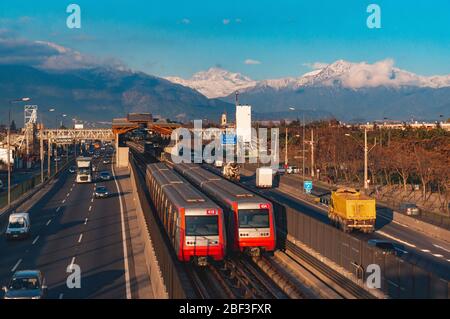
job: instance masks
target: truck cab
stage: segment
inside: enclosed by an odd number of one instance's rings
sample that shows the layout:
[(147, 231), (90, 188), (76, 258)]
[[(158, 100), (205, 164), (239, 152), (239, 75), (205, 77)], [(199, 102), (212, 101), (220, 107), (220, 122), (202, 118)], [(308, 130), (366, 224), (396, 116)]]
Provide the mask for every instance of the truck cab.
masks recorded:
[(77, 163), (77, 173), (76, 182), (79, 183), (90, 183), (92, 180), (92, 161), (90, 157), (78, 157), (76, 161)]
[(7, 239), (11, 239), (26, 238), (31, 235), (31, 225), (30, 218), (28, 213), (13, 213), (9, 216), (9, 220), (5, 235)]

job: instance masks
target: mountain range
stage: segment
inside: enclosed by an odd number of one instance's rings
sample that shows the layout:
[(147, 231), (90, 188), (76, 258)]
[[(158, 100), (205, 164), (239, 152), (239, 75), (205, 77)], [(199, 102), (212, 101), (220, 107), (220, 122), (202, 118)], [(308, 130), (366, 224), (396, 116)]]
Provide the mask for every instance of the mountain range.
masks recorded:
[[(112, 66), (102, 65), (68, 68), (50, 68), (13, 64), (0, 64), (0, 123), (6, 123), (8, 100), (23, 96), (30, 96), (38, 107), (41, 118), (49, 124), (53, 124), (55, 114), (47, 113), (48, 109), (55, 108), (58, 114), (67, 114), (68, 119), (74, 118), (100, 122), (110, 121), (117, 117), (123, 117), (130, 112), (149, 112), (156, 116), (182, 121), (206, 118), (217, 122), (224, 109), (231, 115), (229, 120), (234, 121), (235, 92), (239, 90), (239, 103), (252, 105), (253, 117), (260, 120), (292, 119), (304, 117), (308, 120), (334, 117), (346, 121), (370, 121), (385, 118), (400, 120), (416, 119), (433, 120), (443, 113), (447, 117), (450, 109), (450, 76), (423, 77), (394, 67), (390, 59), (372, 64), (355, 63), (339, 60), (320, 69), (314, 70), (301, 76), (257, 81), (238, 73), (233, 73), (216, 67), (196, 74), (188, 81), (177, 77), (163, 78)], [(18, 119), (19, 111), (13, 109), (13, 118)]]
[[(55, 114), (48, 113), (48, 109), (55, 108), (58, 114), (67, 114), (68, 119), (76, 118), (93, 122), (109, 121), (117, 117), (123, 117), (130, 112), (149, 112), (154, 115), (173, 120), (185, 121), (191, 119), (213, 119), (217, 121), (223, 111), (232, 112), (232, 105), (221, 100), (208, 98), (193, 89), (172, 83), (167, 80), (140, 72), (135, 72), (106, 67), (56, 70), (51, 70), (22, 65), (0, 65), (0, 107), (0, 122), (7, 118), (7, 107), (10, 99), (24, 96), (32, 98), (32, 104), (36, 104), (39, 108), (38, 113), (47, 124), (53, 124)], [(16, 119), (24, 111), (16, 111), (12, 109)], [(14, 103), (14, 108), (20, 107)]]
[(436, 76), (422, 76), (394, 67), (394, 62), (388, 59), (371, 64), (364, 62), (356, 63), (340, 60), (300, 76), (256, 81), (244, 75), (227, 71), (219, 68), (211, 68), (206, 71), (195, 74), (192, 78), (187, 80), (176, 77), (166, 77), (172, 82), (192, 88), (209, 97), (220, 98), (225, 101), (232, 103), (235, 98), (235, 92), (239, 90), (239, 97), (240, 103), (253, 105), (255, 111), (259, 113), (259, 117), (270, 113), (291, 114), (290, 118), (295, 118), (304, 113), (315, 114), (320, 117), (331, 115), (343, 120), (354, 120), (363, 121), (387, 118), (402, 120), (413, 118), (420, 119), (435, 119), (441, 114), (446, 114), (450, 109), (450, 75)]

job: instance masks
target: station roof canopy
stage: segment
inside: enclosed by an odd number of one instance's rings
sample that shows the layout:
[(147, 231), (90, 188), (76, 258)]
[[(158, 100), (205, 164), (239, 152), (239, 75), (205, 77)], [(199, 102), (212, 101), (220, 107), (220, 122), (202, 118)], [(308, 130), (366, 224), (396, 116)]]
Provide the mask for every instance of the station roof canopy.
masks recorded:
[(115, 134), (123, 134), (130, 131), (137, 129), (143, 126), (148, 129), (162, 135), (171, 135), (173, 129), (180, 127), (180, 124), (169, 123), (165, 123), (153, 122), (152, 114), (148, 113), (129, 113), (126, 118), (119, 118), (113, 119), (112, 128)]

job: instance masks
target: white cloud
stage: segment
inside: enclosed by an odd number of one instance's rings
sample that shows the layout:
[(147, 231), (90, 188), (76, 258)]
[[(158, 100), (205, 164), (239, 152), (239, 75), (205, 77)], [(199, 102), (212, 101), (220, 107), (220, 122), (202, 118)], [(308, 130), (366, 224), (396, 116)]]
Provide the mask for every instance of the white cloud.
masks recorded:
[(315, 62), (313, 63), (304, 63), (303, 66), (305, 66), (313, 70), (316, 70), (326, 68), (324, 67), (328, 66), (328, 63), (320, 62)]
[(261, 62), (257, 60), (251, 59), (246, 59), (244, 62), (245, 64), (250, 65), (256, 65), (261, 64)]
[(230, 23), (230, 19), (223, 19), (222, 21), (224, 25), (228, 25)]
[(412, 84), (416, 84), (417, 79), (415, 76), (411, 76), (405, 73), (398, 75), (394, 68), (394, 61), (391, 59), (387, 59), (371, 64), (364, 62), (353, 64), (349, 70), (341, 76), (342, 84), (347, 87), (354, 88), (386, 86), (394, 86)]
[(235, 22), (239, 24), (240, 23), (242, 22), (242, 19), (238, 18), (237, 19), (236, 17)]
[(190, 24), (191, 20), (190, 22), (190, 19), (186, 18), (183, 18), (181, 21), (182, 24), (187, 24), (185, 25)]
[(3, 29), (0, 33), (0, 64), (19, 64), (48, 69), (76, 69), (89, 68), (101, 66), (125, 69), (124, 64), (117, 60), (113, 59), (101, 59), (87, 55), (81, 53), (72, 49), (64, 47), (52, 42), (38, 41), (31, 41), (24, 39), (18, 39), (15, 37), (11, 37), (7, 30)]

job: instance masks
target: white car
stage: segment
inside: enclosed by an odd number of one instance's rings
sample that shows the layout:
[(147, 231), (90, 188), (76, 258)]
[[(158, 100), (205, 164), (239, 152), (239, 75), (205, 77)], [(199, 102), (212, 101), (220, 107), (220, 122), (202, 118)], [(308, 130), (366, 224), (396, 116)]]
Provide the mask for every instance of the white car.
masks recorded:
[(6, 230), (5, 235), (7, 239), (12, 239), (29, 237), (31, 234), (31, 225), (30, 218), (28, 213), (12, 213), (9, 217), (9, 222)]

